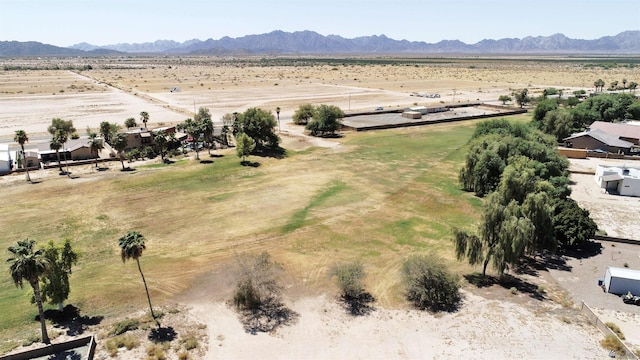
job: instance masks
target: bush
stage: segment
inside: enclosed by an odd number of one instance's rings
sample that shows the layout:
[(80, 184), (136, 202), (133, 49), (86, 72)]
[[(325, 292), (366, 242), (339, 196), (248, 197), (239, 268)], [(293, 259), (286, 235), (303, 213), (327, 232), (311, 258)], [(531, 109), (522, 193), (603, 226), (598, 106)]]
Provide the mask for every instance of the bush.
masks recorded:
[(147, 347), (146, 352), (148, 356), (150, 359), (165, 360), (166, 358), (165, 350), (162, 345), (152, 344)]
[(431, 254), (429, 255), (415, 255), (408, 258), (403, 265), (402, 270), (403, 281), (406, 289), (406, 298), (410, 301), (417, 307), (421, 309), (428, 309), (432, 311), (453, 311), (457, 308), (460, 301), (459, 288), (459, 282), (457, 277), (450, 274), (446, 268), (443, 261), (439, 258)]
[(330, 276), (336, 278), (336, 284), (340, 289), (344, 298), (356, 298), (364, 292), (362, 281), (365, 276), (363, 265), (359, 262), (350, 262), (352, 263), (336, 264), (330, 270)]
[(602, 347), (608, 350), (613, 350), (617, 353), (621, 354), (625, 352), (624, 346), (622, 344), (619, 339), (612, 335), (607, 335), (600, 343)]
[(625, 340), (625, 337), (621, 330), (615, 323), (611, 322), (608, 322), (604, 324), (615, 333), (621, 340)]
[(124, 320), (119, 322), (115, 324), (109, 335), (120, 335), (125, 333), (125, 332), (134, 330), (138, 329), (139, 325), (140, 325), (138, 320), (136, 319), (126, 319)]
[(240, 258), (238, 262), (239, 266), (239, 278), (233, 300), (234, 305), (239, 309), (257, 309), (264, 303), (278, 298), (282, 290), (282, 286), (278, 283), (278, 276), (281, 269), (279, 265), (271, 260), (270, 256), (266, 251), (253, 258)]
[(125, 348), (128, 350), (138, 347), (140, 344), (139, 340), (131, 335), (128, 334), (124, 335), (120, 335), (108, 340), (105, 345), (108, 353), (112, 357), (116, 356), (119, 348)]
[(194, 334), (192, 333), (188, 333), (185, 337), (181, 339), (181, 342), (184, 347), (186, 351), (192, 350), (198, 348), (199, 344), (198, 340)]

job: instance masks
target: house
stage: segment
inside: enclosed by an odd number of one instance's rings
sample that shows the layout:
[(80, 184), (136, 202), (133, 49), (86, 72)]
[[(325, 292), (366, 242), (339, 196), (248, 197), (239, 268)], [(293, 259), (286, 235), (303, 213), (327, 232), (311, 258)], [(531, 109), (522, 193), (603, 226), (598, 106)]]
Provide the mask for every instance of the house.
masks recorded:
[(24, 162), (28, 168), (39, 168), (40, 164), (39, 156), (37, 151), (25, 150), (24, 155), (21, 150), (16, 150), (15, 153), (15, 165), (14, 163), (16, 169), (24, 169)]
[(608, 192), (626, 196), (640, 197), (640, 168), (620, 167), (614, 166), (598, 165), (596, 169), (595, 180), (598, 184)]
[(604, 284), (606, 292), (621, 295), (627, 294), (629, 291), (634, 295), (640, 294), (640, 271), (626, 268), (607, 267), (604, 280)]
[(12, 171), (13, 163), (9, 149), (8, 144), (0, 144), (0, 175), (6, 174)]
[[(96, 154), (91, 151), (89, 144), (89, 140), (85, 138), (86, 139), (69, 139), (59, 151), (60, 161), (70, 160), (84, 160), (96, 158)], [(55, 150), (51, 150), (48, 142), (38, 144), (38, 152), (42, 163), (57, 162), (58, 158)]]
[(615, 136), (598, 129), (577, 133), (563, 139), (567, 147), (593, 150), (597, 149), (612, 153), (618, 153), (629, 154), (634, 144), (628, 141), (622, 140)]
[(135, 149), (142, 151), (148, 146), (154, 147), (153, 134), (151, 131), (141, 128), (142, 129), (128, 131), (124, 133), (127, 138), (127, 146), (125, 149), (125, 153)]
[(632, 143), (635, 145), (640, 145), (640, 126), (627, 123), (613, 123), (609, 122), (595, 121), (589, 126), (588, 130), (599, 130), (611, 135), (615, 136), (621, 140), (627, 141)]

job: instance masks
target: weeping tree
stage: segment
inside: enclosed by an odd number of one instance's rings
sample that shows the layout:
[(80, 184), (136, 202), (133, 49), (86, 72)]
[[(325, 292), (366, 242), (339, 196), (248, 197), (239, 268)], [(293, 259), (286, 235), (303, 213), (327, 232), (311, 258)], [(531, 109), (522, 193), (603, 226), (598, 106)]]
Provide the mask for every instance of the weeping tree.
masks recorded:
[(46, 272), (48, 263), (43, 249), (35, 249), (35, 241), (26, 239), (18, 242), (16, 246), (9, 246), (8, 250), (11, 255), (7, 260), (9, 264), (9, 271), (14, 283), (17, 287), (22, 288), (24, 281), (28, 282), (34, 290), (34, 299), (38, 309), (41, 328), (42, 342), (46, 344), (50, 344), (50, 340), (47, 333), (40, 287), (40, 279)]
[(530, 240), (535, 236), (535, 228), (532, 222), (524, 213), (515, 200), (505, 206), (498, 198), (498, 194), (492, 193), (487, 199), (478, 231), (479, 235), (471, 234), (459, 229), (454, 229), (454, 236), (456, 257), (461, 260), (466, 258), (471, 265), (476, 265), (482, 263), (483, 267), (482, 275), (486, 277), (486, 271), (490, 262), (500, 275), (511, 266), (515, 266), (520, 258), (524, 255)]
[(140, 265), (139, 259), (146, 247), (145, 244), (145, 239), (143, 235), (136, 231), (129, 231), (119, 239), (119, 245), (121, 249), (121, 257), (123, 262), (129, 259), (133, 259), (137, 262), (138, 269), (141, 275), (146, 293), (151, 315), (159, 328), (160, 324), (154, 313), (146, 281)]

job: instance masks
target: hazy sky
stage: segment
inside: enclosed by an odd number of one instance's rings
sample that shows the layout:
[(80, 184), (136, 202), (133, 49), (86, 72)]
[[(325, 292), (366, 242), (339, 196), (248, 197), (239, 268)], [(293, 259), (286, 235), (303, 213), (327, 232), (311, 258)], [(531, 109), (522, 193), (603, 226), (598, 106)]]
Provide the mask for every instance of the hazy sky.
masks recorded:
[(0, 40), (35, 41), (61, 46), (68, 46), (81, 42), (99, 45), (153, 41), (161, 39), (182, 41), (196, 38), (202, 40), (267, 33), (275, 30), (292, 31), (311, 30), (324, 35), (339, 35), (347, 38), (383, 34), (393, 39), (402, 40), (434, 42), (457, 39), (467, 43), (474, 43), (486, 38), (495, 39), (508, 37), (545, 36), (560, 32), (571, 38), (590, 39), (615, 35), (624, 30), (640, 30), (640, 0), (531, 0), (527, 1), (505, 0), (294, 0), (146, 0), (0, 0)]

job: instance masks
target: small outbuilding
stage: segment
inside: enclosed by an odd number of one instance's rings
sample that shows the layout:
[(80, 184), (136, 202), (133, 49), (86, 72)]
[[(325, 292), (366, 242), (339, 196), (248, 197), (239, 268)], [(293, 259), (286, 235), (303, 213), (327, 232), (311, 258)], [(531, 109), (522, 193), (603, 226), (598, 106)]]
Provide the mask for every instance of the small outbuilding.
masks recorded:
[(634, 295), (640, 295), (640, 270), (636, 270), (624, 268), (607, 267), (604, 280), (605, 292), (621, 295), (626, 294), (630, 292)]

